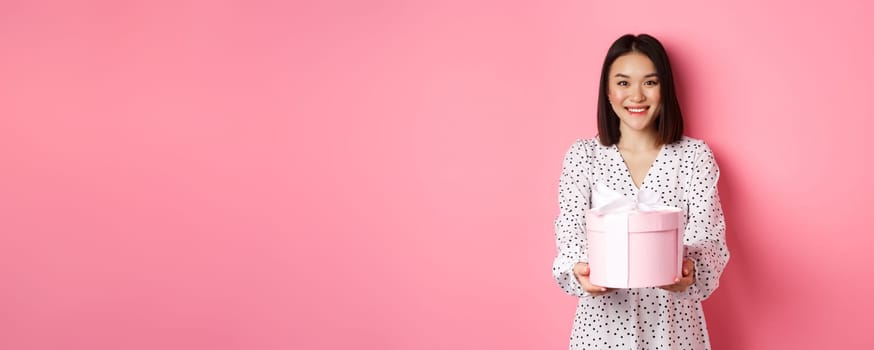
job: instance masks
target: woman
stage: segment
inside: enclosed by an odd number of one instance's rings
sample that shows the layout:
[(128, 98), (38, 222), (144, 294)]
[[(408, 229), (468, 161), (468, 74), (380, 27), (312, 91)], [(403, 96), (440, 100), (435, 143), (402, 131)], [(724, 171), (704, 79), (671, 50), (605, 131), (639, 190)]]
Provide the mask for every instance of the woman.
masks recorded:
[[(570, 349), (710, 349), (709, 340), (701, 302), (717, 288), (719, 278), (730, 256), (724, 240), (725, 224), (717, 190), (719, 170), (711, 151), (704, 142), (683, 136), (683, 120), (675, 91), (671, 67), (663, 46), (652, 35), (622, 35), (609, 49), (602, 68), (598, 104), (598, 137), (574, 142), (564, 158), (559, 190), (559, 214), (555, 222), (555, 235), (558, 252), (553, 264), (553, 276), (565, 292), (580, 297), (571, 338)], [(645, 189), (657, 192), (663, 204), (684, 209), (685, 219), (684, 242), (686, 251), (681, 274), (673, 284), (656, 288), (610, 289), (592, 284), (589, 280), (585, 215), (591, 204), (592, 187), (599, 182), (629, 198), (636, 198), (639, 191)]]

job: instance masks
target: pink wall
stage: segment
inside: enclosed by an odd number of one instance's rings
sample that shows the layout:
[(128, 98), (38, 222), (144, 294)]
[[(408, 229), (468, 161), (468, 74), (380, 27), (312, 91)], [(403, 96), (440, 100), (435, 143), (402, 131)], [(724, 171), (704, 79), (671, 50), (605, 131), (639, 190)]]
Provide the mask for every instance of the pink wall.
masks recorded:
[(827, 1), (801, 8), (795, 1), (727, 3), (632, 1), (478, 2), (365, 2), (313, 1), (309, 4), (262, 1), (99, 1), (78, 5), (5, 0), (0, 8), (0, 349), (565, 349), (576, 301), (562, 293), (551, 279), (552, 230), (561, 157), (574, 138), (593, 136), (597, 77), (606, 47), (620, 34), (646, 32), (659, 36), (672, 54), (690, 136), (707, 139), (724, 170), (721, 185), (733, 256), (717, 293), (705, 303), (715, 349), (776, 349), (865, 348), (874, 347), (871, 255), (869, 153), (874, 146), (871, 99), (874, 95), (873, 6), (861, 1)]

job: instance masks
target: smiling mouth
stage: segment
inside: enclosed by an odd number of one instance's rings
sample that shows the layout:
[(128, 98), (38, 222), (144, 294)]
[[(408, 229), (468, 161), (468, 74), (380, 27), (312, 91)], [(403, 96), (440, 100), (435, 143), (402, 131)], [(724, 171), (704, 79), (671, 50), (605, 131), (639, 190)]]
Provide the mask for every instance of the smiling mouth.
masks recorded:
[(626, 107), (626, 111), (627, 110), (631, 113), (635, 114), (638, 113), (642, 113), (646, 112), (649, 108), (649, 106), (644, 106), (642, 107)]

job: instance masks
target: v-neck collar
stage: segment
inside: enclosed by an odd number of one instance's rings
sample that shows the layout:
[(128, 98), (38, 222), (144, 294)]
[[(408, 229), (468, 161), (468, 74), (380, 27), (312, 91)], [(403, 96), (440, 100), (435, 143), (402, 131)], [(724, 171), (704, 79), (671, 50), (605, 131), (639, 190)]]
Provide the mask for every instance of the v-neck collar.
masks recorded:
[(638, 193), (642, 189), (646, 188), (651, 173), (653, 168), (658, 161), (660, 161), (663, 156), (668, 145), (666, 144), (661, 145), (656, 157), (654, 158), (641, 183), (640, 188), (635, 184), (634, 180), (627, 163), (618, 148), (618, 144), (614, 144), (612, 147), (616, 156), (621, 163), (631, 187), (634, 191), (634, 193)]

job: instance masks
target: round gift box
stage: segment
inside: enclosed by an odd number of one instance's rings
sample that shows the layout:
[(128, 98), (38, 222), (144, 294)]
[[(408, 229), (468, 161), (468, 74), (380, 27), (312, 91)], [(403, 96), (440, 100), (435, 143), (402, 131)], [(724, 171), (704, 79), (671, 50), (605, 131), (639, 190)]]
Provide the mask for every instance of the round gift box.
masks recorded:
[(673, 284), (676, 277), (680, 276), (682, 265), (683, 244), (682, 223), (682, 210), (675, 208), (644, 212), (635, 211), (608, 214), (592, 213), (586, 217), (586, 227), (588, 246), (588, 262), (590, 269), (590, 282), (599, 286), (614, 288), (638, 288), (662, 286)]

